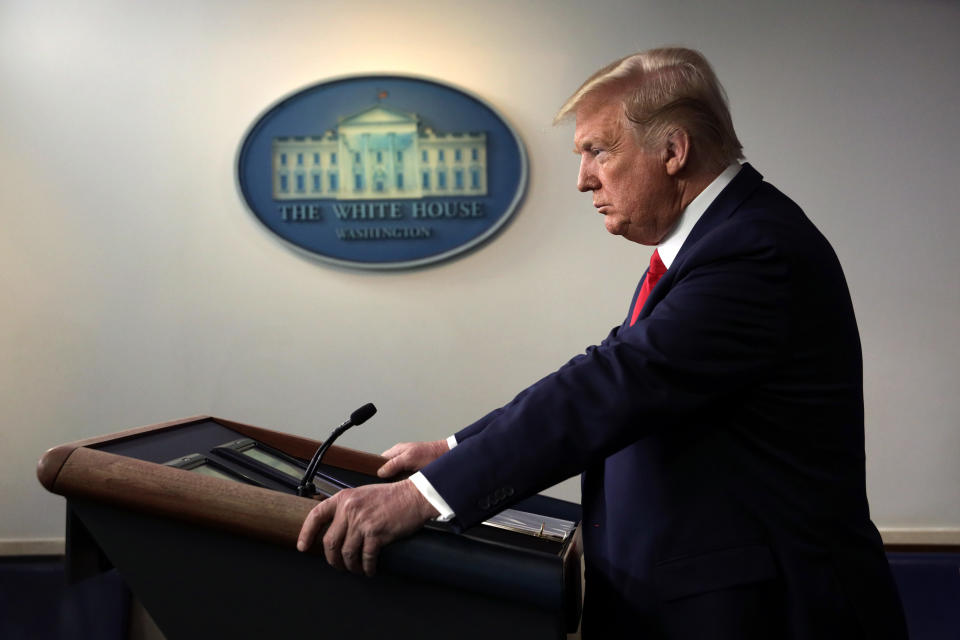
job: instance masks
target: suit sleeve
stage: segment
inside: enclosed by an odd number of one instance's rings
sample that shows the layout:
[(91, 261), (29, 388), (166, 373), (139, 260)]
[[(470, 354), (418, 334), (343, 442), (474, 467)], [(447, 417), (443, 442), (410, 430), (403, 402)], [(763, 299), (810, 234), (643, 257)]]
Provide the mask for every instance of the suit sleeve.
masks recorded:
[(788, 331), (791, 266), (774, 239), (777, 233), (760, 225), (727, 224), (688, 256), (654, 291), (636, 325), (613, 331), (603, 343), (591, 348), (520, 394), (513, 402), (485, 417), (481, 428), (470, 427), (462, 444), (423, 469), (423, 474), (452, 507), (461, 526), (470, 527), (515, 501), (578, 473), (633, 442), (661, 430), (679, 428), (694, 415), (719, 407), (765, 375), (779, 356)]

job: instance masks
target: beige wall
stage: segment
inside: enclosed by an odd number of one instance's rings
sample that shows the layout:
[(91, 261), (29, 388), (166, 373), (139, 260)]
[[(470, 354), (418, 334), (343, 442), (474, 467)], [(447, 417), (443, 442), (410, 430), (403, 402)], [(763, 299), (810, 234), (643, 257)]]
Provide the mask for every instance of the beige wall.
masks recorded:
[[(621, 318), (650, 251), (607, 235), (587, 196), (576, 193), (570, 129), (549, 126), (554, 110), (592, 69), (633, 50), (668, 43), (695, 45), (709, 56), (726, 86), (748, 158), (772, 181), (802, 204), (834, 243), (850, 279), (865, 348), (869, 486), (875, 518), (883, 526), (960, 526), (960, 425), (957, 239), (960, 235), (956, 60), (960, 59), (960, 6), (951, 2), (815, 2), (789, 9), (787, 3), (727, 2), (724, 10), (671, 2), (367, 2), (168, 2), (3, 0), (0, 4), (0, 275), (0, 539), (54, 538), (63, 534), (63, 502), (40, 489), (32, 468), (44, 448), (81, 437), (203, 412), (321, 438), (356, 406), (374, 400), (381, 414), (342, 443), (378, 452), (400, 439), (445, 437), (605, 335)], [(460, 259), (415, 272), (371, 274), (332, 269), (291, 252), (247, 213), (235, 188), (233, 166), (237, 146), (250, 123), (278, 97), (327, 77), (376, 71), (419, 74), (460, 85), (498, 107), (525, 139), (532, 167), (528, 195), (514, 220), (495, 241)], [(567, 482), (553, 493), (575, 499), (576, 482)]]

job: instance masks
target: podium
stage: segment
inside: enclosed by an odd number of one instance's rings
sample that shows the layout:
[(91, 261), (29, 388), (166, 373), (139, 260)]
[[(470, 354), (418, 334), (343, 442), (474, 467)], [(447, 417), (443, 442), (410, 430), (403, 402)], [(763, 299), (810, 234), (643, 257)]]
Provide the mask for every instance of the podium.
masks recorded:
[[(295, 550), (299, 528), (316, 500), (298, 496), (285, 479), (305, 465), (321, 442), (209, 416), (199, 416), (66, 444), (49, 450), (38, 463), (38, 477), (46, 489), (67, 499), (66, 556), (68, 578), (76, 581), (114, 566), (169, 640), (205, 638), (404, 638), (419, 639), (563, 638), (578, 627), (581, 601), (579, 505), (537, 495), (511, 507), (546, 521), (578, 523), (564, 538), (530, 534), (481, 524), (459, 534), (438, 523), (384, 548), (373, 579), (338, 571), (327, 565), (319, 545), (306, 554)], [(374, 472), (385, 460), (379, 456), (335, 445), (325, 455), (319, 487), (353, 486), (379, 481)]]

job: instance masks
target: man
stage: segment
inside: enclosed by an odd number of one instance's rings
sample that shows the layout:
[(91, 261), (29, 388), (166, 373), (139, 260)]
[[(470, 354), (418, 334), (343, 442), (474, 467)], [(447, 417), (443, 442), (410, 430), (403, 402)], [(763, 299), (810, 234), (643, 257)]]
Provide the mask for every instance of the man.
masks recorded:
[(304, 523), (299, 546), (306, 549), (323, 524), (331, 522), (322, 540), (332, 565), (372, 574), (379, 547), (440, 514), (468, 528), (517, 500), (581, 471), (586, 584), (583, 625), (584, 637), (769, 639), (906, 638), (903, 618), (878, 534), (869, 517), (865, 492), (861, 355), (858, 332), (845, 279), (832, 249), (797, 206), (744, 164), (722, 88), (699, 52), (665, 48), (629, 56), (597, 72), (563, 106), (557, 118), (576, 116), (575, 150), (581, 158), (578, 189), (590, 192), (609, 232), (656, 249), (623, 323), (603, 341), (446, 442), (400, 444), (389, 450), (381, 476), (422, 469), (409, 480), (342, 493), (316, 507)]

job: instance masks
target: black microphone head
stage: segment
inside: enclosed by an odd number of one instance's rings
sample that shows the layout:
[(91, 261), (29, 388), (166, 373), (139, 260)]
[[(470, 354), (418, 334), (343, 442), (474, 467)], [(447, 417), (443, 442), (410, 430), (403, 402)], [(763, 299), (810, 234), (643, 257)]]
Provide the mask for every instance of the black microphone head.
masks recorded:
[(350, 417), (350, 422), (354, 425), (359, 425), (366, 421), (376, 413), (377, 410), (373, 403), (367, 403), (353, 412)]

